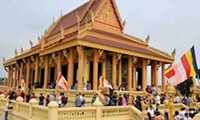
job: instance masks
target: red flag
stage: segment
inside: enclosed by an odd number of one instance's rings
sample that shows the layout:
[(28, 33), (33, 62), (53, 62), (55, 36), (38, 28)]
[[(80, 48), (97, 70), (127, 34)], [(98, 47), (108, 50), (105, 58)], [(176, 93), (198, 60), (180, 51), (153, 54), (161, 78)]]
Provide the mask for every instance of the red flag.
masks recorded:
[(69, 86), (66, 80), (62, 74), (60, 73), (62, 72), (59, 72), (57, 80), (58, 85), (62, 88), (66, 90), (68, 87)]

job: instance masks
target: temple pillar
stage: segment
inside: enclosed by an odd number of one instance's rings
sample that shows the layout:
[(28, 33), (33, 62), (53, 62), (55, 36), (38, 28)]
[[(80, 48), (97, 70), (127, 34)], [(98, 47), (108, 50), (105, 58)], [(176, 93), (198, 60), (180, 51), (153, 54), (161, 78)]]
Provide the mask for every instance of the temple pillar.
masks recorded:
[(145, 91), (147, 84), (147, 60), (143, 58), (142, 61), (142, 90)]
[(20, 64), (20, 75), (19, 80), (20, 78), (19, 83), (19, 85), (21, 85), (21, 81), (23, 78), (23, 73), (24, 65), (22, 61)]
[(119, 85), (119, 88), (122, 83), (122, 59), (120, 59), (119, 62), (119, 80), (118, 87)]
[(151, 77), (152, 85), (154, 85), (157, 89), (158, 85), (158, 68), (157, 61), (152, 61), (151, 68)]
[(155, 61), (154, 66), (154, 84), (157, 89), (158, 89), (158, 65), (157, 61)]
[[(58, 73), (61, 72), (62, 74), (62, 67), (61, 63), (62, 65), (61, 61), (62, 63), (61, 57), (62, 59), (62, 54), (59, 50), (57, 58), (58, 59), (54, 58), (56, 62), (56, 63), (57, 68), (56, 66), (57, 70), (56, 72), (58, 77)], [(60, 89), (59, 88), (58, 84), (57, 84), (56, 85), (56, 90)], [(57, 83), (57, 80), (56, 82)]]
[(26, 72), (26, 77), (25, 88), (26, 92), (29, 88), (30, 78), (30, 72), (31, 64), (31, 60), (32, 59), (28, 58), (27, 59), (26, 67), (27, 65), (26, 69), (27, 67)]
[(34, 83), (38, 83), (39, 81), (39, 56), (36, 56), (35, 63), (35, 70), (34, 79)]
[[(62, 74), (62, 64), (61, 66), (62, 59), (61, 61), (62, 57), (62, 53), (60, 52), (58, 52), (57, 60), (56, 58), (52, 58), (55, 59), (56, 65), (57, 72), (56, 70), (57, 76), (58, 76), (58, 73), (61, 72)], [(56, 92), (59, 88), (59, 87), (57, 83), (59, 81), (56, 81), (56, 88), (55, 86), (56, 90)], [(57, 78), (58, 78), (59, 77), (57, 77)]]
[(133, 90), (136, 90), (137, 83), (135, 82), (137, 82), (136, 79), (136, 65), (134, 63), (133, 65), (132, 69), (133, 67), (132, 73), (133, 71)]
[(162, 91), (165, 91), (165, 74), (164, 76), (165, 70), (165, 63), (162, 63), (162, 69), (161, 67), (162, 71), (161, 70), (162, 74)]
[(132, 87), (132, 57), (130, 56), (128, 56), (128, 85), (129, 95), (131, 93)]
[(105, 79), (106, 77), (106, 56), (105, 59), (102, 64), (102, 75)]
[(10, 79), (9, 86), (12, 87), (13, 81), (13, 66), (10, 66), (11, 68), (10, 72), (11, 71), (10, 75)]
[(17, 64), (15, 65), (14, 78), (14, 82), (13, 87), (16, 87), (17, 89), (17, 79), (18, 81), (17, 76)]
[(155, 78), (154, 74), (155, 76), (154, 71), (154, 62), (152, 60), (151, 65), (151, 85), (155, 85), (155, 81), (154, 76)]
[(83, 77), (84, 73), (83, 75), (83, 69), (84, 55), (84, 47), (80, 46), (77, 46), (78, 58), (78, 90), (82, 90), (83, 88)]
[(93, 60), (93, 90), (97, 90), (97, 83), (98, 81), (97, 82), (98, 78), (98, 63), (99, 59), (98, 54), (98, 50), (96, 49), (94, 49)]
[(45, 59), (44, 64), (45, 64), (44, 68), (45, 66), (44, 70), (45, 69), (44, 82), (43, 89), (46, 89), (47, 87), (48, 82), (49, 70), (49, 56), (47, 54), (44, 59)]
[(8, 67), (8, 77), (7, 82), (7, 86), (10, 87), (9, 84), (10, 86), (10, 81), (11, 77), (10, 72), (11, 74), (11, 69), (12, 68)]
[(113, 88), (116, 88), (116, 76), (117, 62), (117, 55), (118, 54), (114, 53), (112, 55), (112, 82)]
[(68, 89), (70, 89), (70, 88), (73, 83), (73, 81), (74, 77), (73, 79), (74, 75), (74, 48), (70, 48), (69, 50), (68, 63), (68, 69), (67, 78), (69, 86)]

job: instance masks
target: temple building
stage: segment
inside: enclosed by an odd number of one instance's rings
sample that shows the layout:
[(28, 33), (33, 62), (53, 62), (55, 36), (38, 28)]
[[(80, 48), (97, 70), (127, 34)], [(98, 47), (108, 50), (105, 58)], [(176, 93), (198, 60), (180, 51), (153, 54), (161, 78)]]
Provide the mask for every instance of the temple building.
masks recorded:
[[(141, 85), (142, 90), (145, 90), (147, 83), (147, 70), (150, 70), (150, 75), (151, 83), (158, 87), (158, 81), (162, 81), (162, 86), (165, 86), (165, 79), (164, 75), (166, 64), (171, 64), (174, 60), (174, 54), (169, 54), (154, 48), (149, 45), (150, 36), (149, 36), (144, 40), (138, 38), (134, 36), (124, 33), (125, 22), (123, 22), (116, 5), (115, 0), (89, 0), (89, 1), (75, 9), (65, 15), (61, 15), (55, 22), (54, 20), (47, 30), (45, 30), (44, 34), (38, 37), (38, 42), (35, 46), (30, 40), (30, 49), (24, 51), (22, 47), (20, 53), (15, 49), (15, 55), (13, 58), (6, 60), (4, 58), (3, 64), (8, 73), (7, 87), (15, 87), (21, 85), (21, 80), (24, 79), (25, 83), (25, 87), (27, 90), (30, 86), (34, 86), (37, 82), (43, 89), (48, 89), (49, 84), (56, 81), (58, 72), (61, 71), (62, 74), (68, 82), (69, 86), (70, 86), (77, 81), (77, 89), (82, 90), (87, 81), (90, 81), (93, 90), (98, 90), (99, 78), (101, 75), (111, 82), (114, 88), (122, 84), (127, 84), (128, 90), (136, 90), (137, 85)], [(159, 80), (159, 70), (161, 70), (161, 75)], [(147, 69), (148, 66), (152, 69)], [(163, 91), (166, 88), (162, 87)], [(57, 90), (59, 88), (56, 84)]]

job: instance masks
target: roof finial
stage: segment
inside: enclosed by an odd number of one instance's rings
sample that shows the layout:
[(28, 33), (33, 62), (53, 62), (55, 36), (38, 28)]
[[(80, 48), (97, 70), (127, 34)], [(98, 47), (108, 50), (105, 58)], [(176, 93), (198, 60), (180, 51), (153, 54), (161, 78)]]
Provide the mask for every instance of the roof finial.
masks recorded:
[(23, 51), (24, 51), (22, 47), (21, 48), (21, 53), (23, 53)]
[(41, 39), (39, 35), (38, 37), (38, 43), (42, 42), (41, 41)]
[(171, 54), (174, 58), (176, 54), (176, 49), (174, 49)]
[(5, 57), (3, 57), (3, 63), (7, 62), (6, 61)]
[(33, 43), (30, 39), (30, 43), (31, 49), (33, 47)]
[(44, 31), (44, 37), (47, 37), (47, 33), (48, 35), (46, 28)]
[(15, 56), (19, 55), (18, 54), (18, 52), (16, 48), (15, 50)]
[(147, 44), (149, 44), (150, 38), (150, 36), (148, 35), (145, 40)]
[(126, 24), (126, 21), (124, 20), (122, 24), (123, 30)]

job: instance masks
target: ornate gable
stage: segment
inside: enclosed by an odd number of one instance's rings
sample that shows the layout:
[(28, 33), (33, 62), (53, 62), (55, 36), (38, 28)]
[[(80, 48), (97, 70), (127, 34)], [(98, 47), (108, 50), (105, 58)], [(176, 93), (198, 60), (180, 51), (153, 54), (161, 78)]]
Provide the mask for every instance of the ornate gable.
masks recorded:
[(121, 27), (120, 23), (121, 24), (114, 7), (112, 2), (109, 0), (107, 0), (101, 8), (101, 9), (98, 14), (95, 20), (96, 23), (98, 23), (98, 26), (101, 26), (101, 28), (114, 31), (121, 31)]

